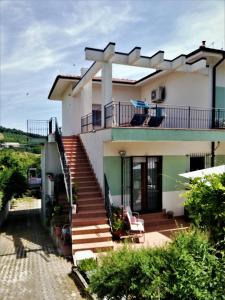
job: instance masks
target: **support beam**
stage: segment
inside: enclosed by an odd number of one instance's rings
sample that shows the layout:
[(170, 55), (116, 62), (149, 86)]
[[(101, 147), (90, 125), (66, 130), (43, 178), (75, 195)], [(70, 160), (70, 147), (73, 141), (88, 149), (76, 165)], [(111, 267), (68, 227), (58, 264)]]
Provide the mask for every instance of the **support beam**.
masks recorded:
[(102, 118), (101, 116), (102, 122), (102, 127), (104, 127), (104, 122), (105, 118), (104, 111), (104, 106), (110, 102), (112, 101), (112, 64), (110, 63), (103, 63), (102, 66), (102, 73), (101, 92), (101, 103), (102, 107), (101, 111)]
[(79, 93), (80, 89), (93, 78), (100, 69), (101, 69), (102, 65), (101, 63), (97, 62), (95, 62), (88, 70), (83, 76), (81, 79), (74, 88), (72, 92), (72, 96), (74, 96)]

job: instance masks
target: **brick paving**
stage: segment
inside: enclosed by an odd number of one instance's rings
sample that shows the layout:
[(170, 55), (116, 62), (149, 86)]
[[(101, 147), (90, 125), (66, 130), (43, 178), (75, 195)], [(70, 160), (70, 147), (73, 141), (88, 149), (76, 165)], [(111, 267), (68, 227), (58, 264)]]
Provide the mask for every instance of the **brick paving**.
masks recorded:
[(83, 299), (70, 276), (71, 268), (71, 263), (67, 261), (63, 258), (57, 255), (56, 249), (48, 235), (40, 223), (40, 217), (39, 200), (33, 202), (21, 203), (18, 207), (11, 211), (8, 219), (0, 230), (0, 300), (61, 300), (74, 299), (78, 300)]

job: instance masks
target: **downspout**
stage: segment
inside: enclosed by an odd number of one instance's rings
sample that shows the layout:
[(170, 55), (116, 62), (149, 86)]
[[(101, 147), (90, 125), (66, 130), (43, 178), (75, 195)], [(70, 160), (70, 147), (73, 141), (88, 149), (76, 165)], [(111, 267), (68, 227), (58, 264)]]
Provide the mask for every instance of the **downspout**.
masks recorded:
[[(212, 128), (216, 127), (215, 126), (215, 118), (216, 100), (216, 69), (225, 59), (225, 54), (223, 54), (223, 57), (213, 66), (212, 73)], [(211, 142), (211, 167), (214, 167), (215, 165), (215, 141)]]

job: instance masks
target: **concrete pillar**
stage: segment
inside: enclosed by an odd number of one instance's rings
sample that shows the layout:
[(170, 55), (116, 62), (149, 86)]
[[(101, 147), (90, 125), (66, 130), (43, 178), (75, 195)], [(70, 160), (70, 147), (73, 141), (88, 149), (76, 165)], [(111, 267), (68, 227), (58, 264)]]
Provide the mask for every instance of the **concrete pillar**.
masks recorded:
[(112, 101), (112, 63), (103, 63), (102, 66), (102, 77), (101, 92), (101, 96), (102, 114), (102, 127), (104, 127), (104, 106), (110, 102)]

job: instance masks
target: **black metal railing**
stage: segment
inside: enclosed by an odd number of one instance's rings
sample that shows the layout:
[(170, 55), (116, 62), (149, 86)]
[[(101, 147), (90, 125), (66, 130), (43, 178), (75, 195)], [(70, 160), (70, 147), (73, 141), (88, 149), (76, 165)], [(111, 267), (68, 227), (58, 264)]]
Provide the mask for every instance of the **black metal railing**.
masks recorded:
[(29, 136), (34, 137), (40, 138), (43, 137), (47, 137), (49, 133), (49, 124), (48, 120), (27, 120), (27, 132)]
[(160, 104), (158, 105), (152, 105), (150, 109), (142, 108), (135, 108), (131, 103), (127, 102), (110, 102), (109, 104), (105, 105), (104, 109), (105, 121), (105, 128), (113, 127), (128, 126), (146, 126), (150, 127), (173, 128), (181, 128), (200, 129), (219, 128), (217, 129), (225, 128), (225, 109), (220, 109), (214, 108), (212, 109), (192, 107), (172, 106), (168, 106)]
[(109, 218), (109, 224), (112, 231), (112, 207), (111, 196), (109, 187), (106, 175), (104, 174), (105, 191), (105, 207), (107, 214), (108, 220)]
[(100, 129), (101, 127), (101, 111), (100, 111), (95, 110), (90, 113), (82, 117), (81, 118), (81, 132), (83, 133), (90, 132), (94, 130)]
[(61, 132), (60, 128), (59, 128), (57, 123), (57, 119), (54, 117), (49, 120), (49, 133), (54, 134), (55, 136), (55, 140), (57, 144), (60, 155), (60, 159), (63, 172), (67, 198), (72, 207), (72, 187), (70, 170), (67, 161), (64, 148), (62, 139)]

